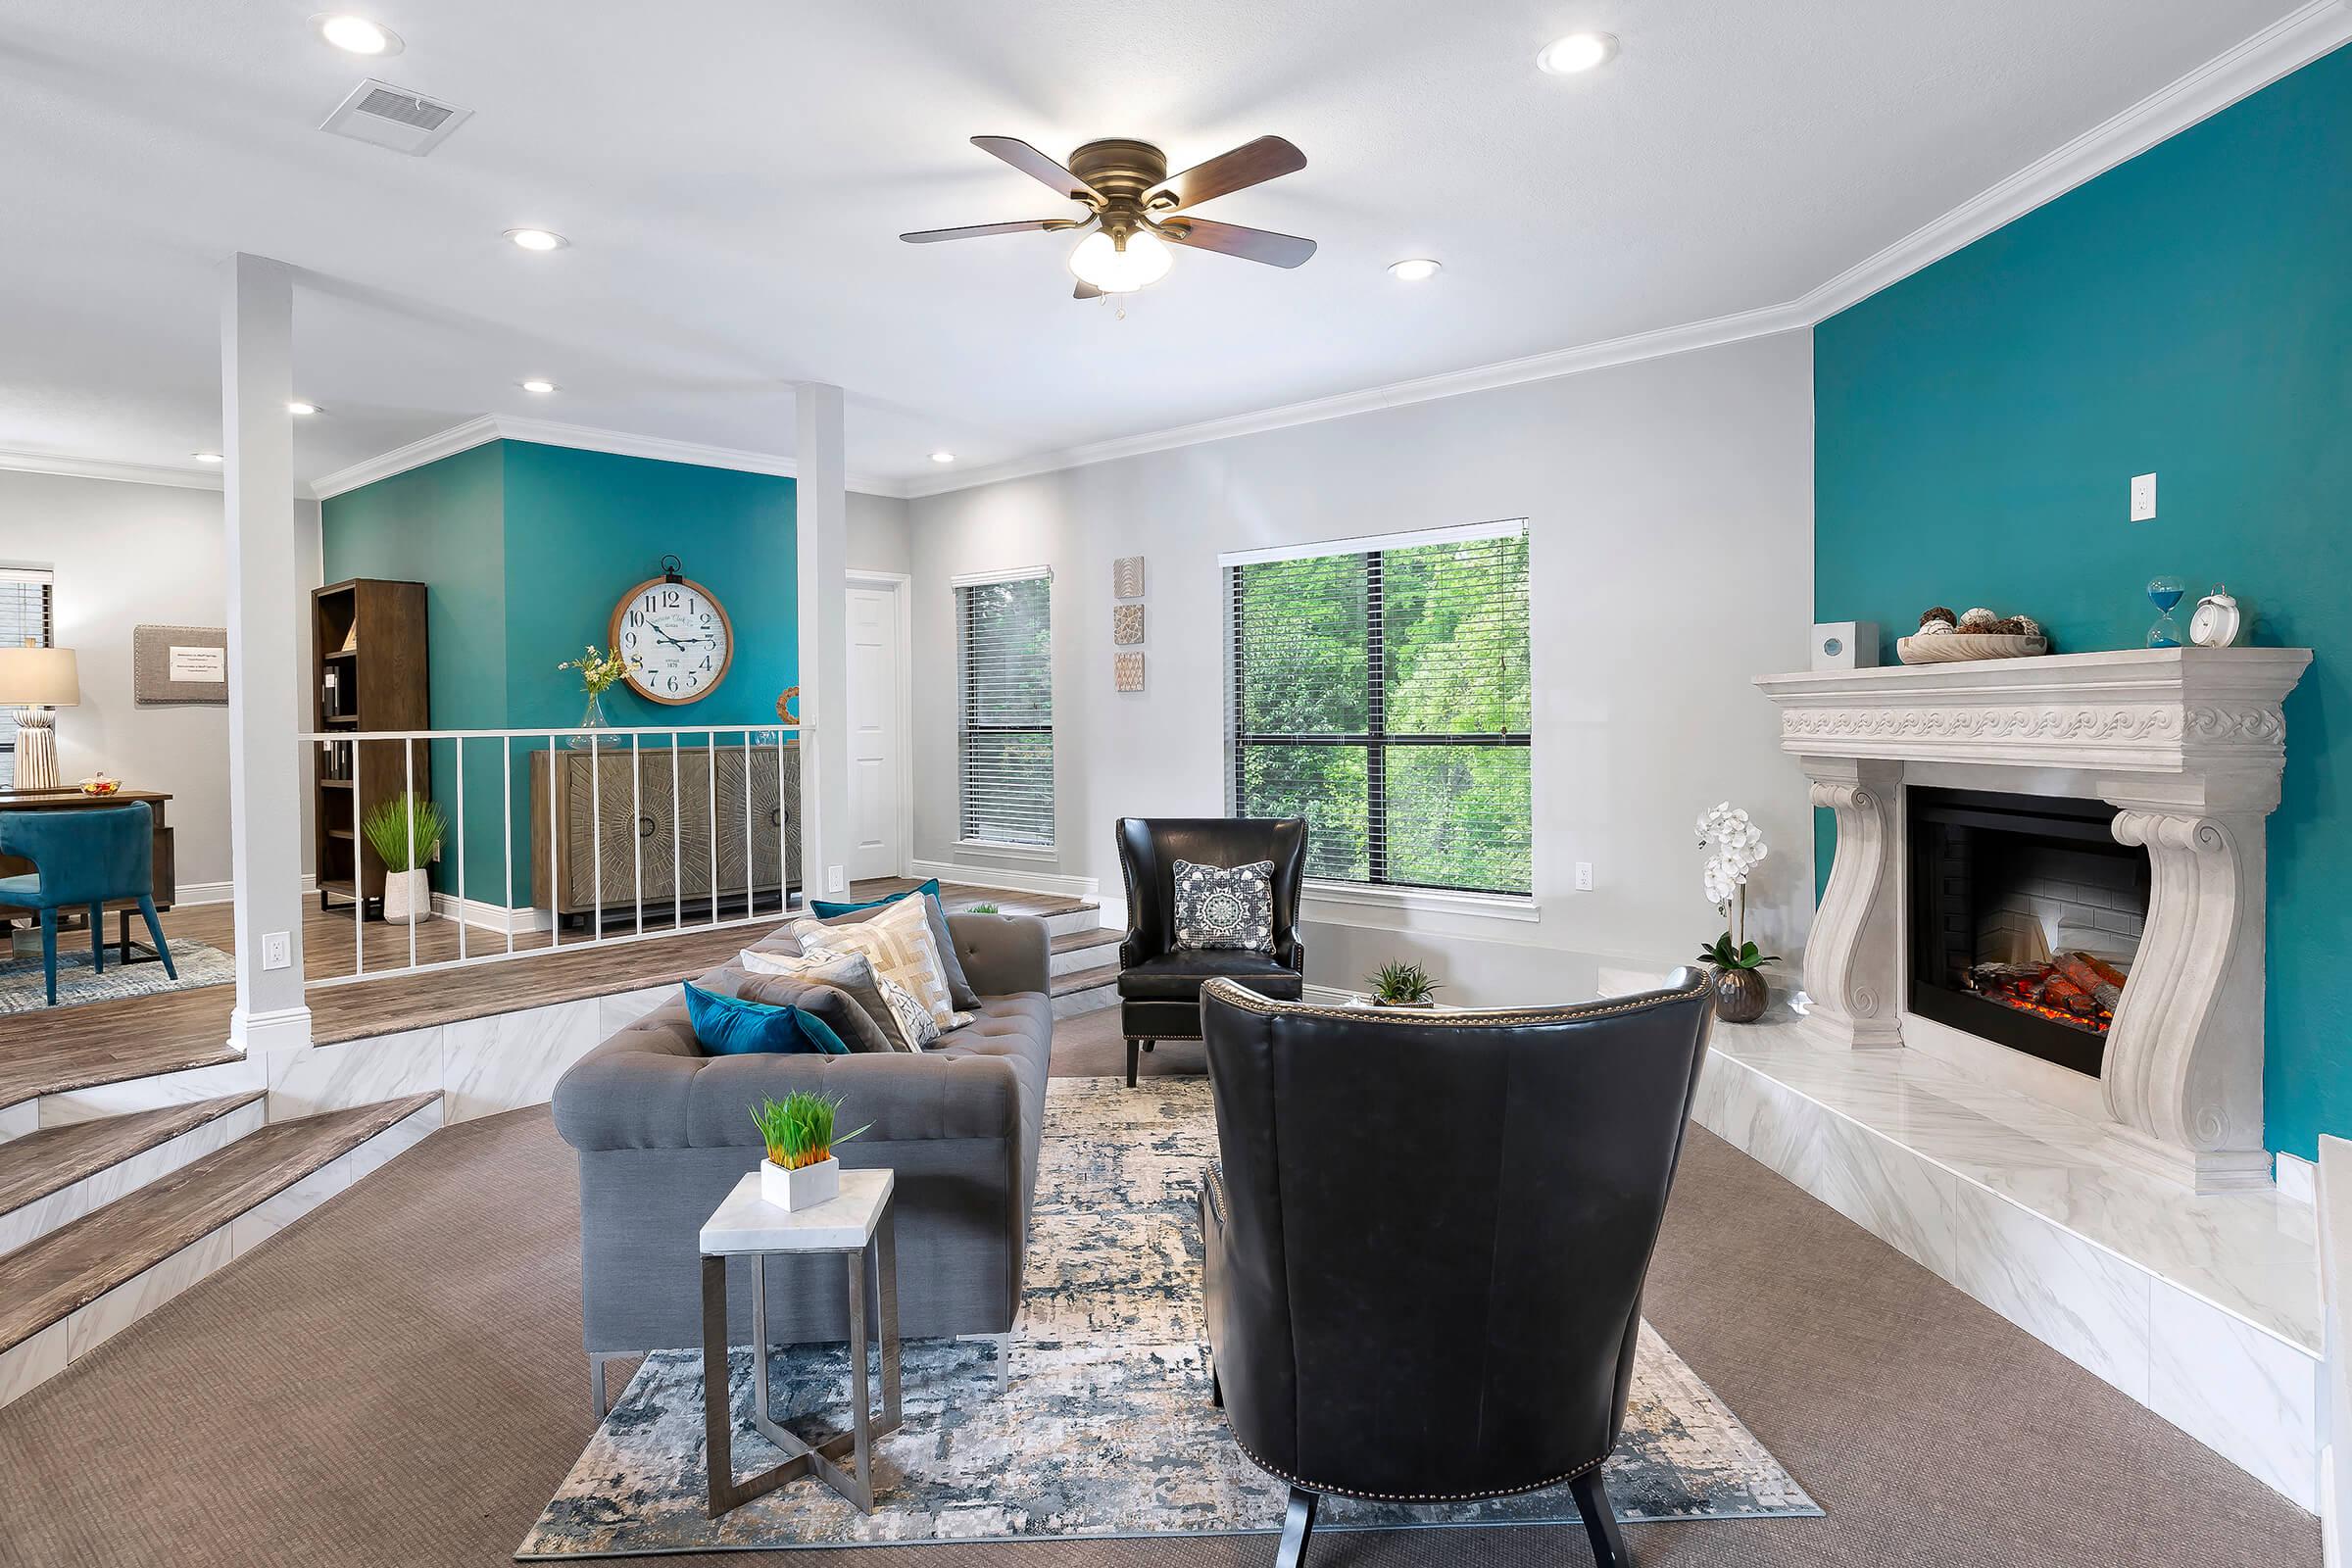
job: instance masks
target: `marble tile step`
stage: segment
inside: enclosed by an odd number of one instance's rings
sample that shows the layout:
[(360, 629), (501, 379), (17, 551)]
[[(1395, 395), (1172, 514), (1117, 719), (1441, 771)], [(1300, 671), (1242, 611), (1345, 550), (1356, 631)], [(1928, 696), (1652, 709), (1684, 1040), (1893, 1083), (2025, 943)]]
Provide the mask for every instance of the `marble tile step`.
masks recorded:
[(250, 1092), (43, 1129), (0, 1145), (0, 1219), (81, 1181), (263, 1100), (261, 1092)]
[(197, 1243), (394, 1125), (439, 1101), (435, 1092), (280, 1123), (263, 1129), (0, 1258), (0, 1354), (53, 1326), (121, 1285)]
[(1106, 963), (1115, 964), (1122, 932), (1102, 928), (1057, 934), (1051, 939), (1049, 968), (1052, 975), (1058, 976), (1100, 967)]

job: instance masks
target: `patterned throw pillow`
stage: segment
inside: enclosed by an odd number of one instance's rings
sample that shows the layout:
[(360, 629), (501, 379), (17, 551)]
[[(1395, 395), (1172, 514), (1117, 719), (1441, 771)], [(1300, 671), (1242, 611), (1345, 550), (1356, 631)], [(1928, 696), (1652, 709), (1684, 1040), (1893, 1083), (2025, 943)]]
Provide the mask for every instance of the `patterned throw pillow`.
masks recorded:
[(971, 1014), (954, 1009), (923, 900), (908, 900), (886, 907), (864, 922), (831, 927), (806, 918), (794, 922), (789, 933), (810, 954), (820, 951), (863, 953), (871, 961), (877, 976), (895, 981), (926, 1008), (936, 1028), (944, 1032), (970, 1022)]
[(923, 1004), (895, 981), (882, 976), (878, 982), (882, 994), (894, 1016), (898, 1037), (905, 1050), (918, 1053), (927, 1049), (941, 1038), (939, 1027)]
[(1180, 950), (1242, 950), (1272, 954), (1274, 943), (1272, 884), (1273, 862), (1269, 859), (1233, 867), (1218, 867), (1177, 859), (1174, 870), (1175, 947)]

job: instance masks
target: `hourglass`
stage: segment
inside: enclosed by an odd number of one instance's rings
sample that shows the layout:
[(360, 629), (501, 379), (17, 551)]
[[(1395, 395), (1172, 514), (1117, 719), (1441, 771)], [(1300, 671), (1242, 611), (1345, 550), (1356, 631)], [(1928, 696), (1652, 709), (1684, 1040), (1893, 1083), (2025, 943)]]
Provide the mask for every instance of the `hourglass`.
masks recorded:
[(2161, 612), (2147, 633), (2146, 646), (2153, 648), (2179, 648), (2183, 642), (2181, 629), (2172, 612), (2184, 596), (2184, 586), (2178, 576), (2167, 574), (2150, 579), (2146, 589), (2147, 597)]

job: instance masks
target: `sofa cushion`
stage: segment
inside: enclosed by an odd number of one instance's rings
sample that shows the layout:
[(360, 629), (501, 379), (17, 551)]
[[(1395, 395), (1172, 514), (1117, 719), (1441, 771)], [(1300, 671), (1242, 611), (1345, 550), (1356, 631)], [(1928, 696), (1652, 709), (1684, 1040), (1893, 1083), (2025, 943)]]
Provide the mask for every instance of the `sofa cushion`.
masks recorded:
[(889, 906), (919, 895), (923, 899), (953, 1009), (966, 1010), (979, 1006), (979, 998), (968, 981), (948, 926), (936, 877), (917, 886), (879, 900), (846, 905), (810, 899), (808, 908), (825, 925), (863, 923)]
[(888, 1052), (898, 1049), (897, 1043), (846, 990), (805, 977), (726, 970), (718, 973), (733, 979), (732, 994), (752, 1003), (796, 1007), (823, 1021), (851, 1054)]
[(898, 1027), (876, 980), (876, 973), (870, 959), (858, 953), (812, 953), (804, 956), (788, 955), (757, 945), (738, 954), (738, 966), (751, 974), (783, 976), (803, 982), (831, 986), (847, 994), (865, 1012), (887, 1045), (898, 1041)]
[(1301, 977), (1264, 954), (1238, 950), (1182, 950), (1122, 969), (1117, 982), (1120, 996), (1127, 999), (1197, 1002), (1200, 986), (1211, 978), (1230, 977), (1263, 994), (1285, 1000), (1297, 1000), (1301, 994)]
[(921, 1002), (942, 1031), (966, 1022), (963, 1011), (953, 1006), (944, 977), (942, 959), (930, 927), (927, 902), (891, 905), (861, 923), (833, 927), (806, 919), (796, 920), (789, 929), (808, 954), (822, 951), (865, 953), (877, 974), (889, 977)]

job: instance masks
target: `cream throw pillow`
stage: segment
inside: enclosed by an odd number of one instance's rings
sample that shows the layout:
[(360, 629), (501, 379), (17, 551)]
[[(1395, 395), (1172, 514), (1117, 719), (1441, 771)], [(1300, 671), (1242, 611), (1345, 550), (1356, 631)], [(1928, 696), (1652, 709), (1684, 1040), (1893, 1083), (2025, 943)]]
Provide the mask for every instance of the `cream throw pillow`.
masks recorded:
[(952, 1030), (971, 1021), (971, 1013), (954, 1010), (924, 899), (906, 899), (860, 923), (829, 926), (806, 918), (795, 922), (789, 932), (807, 952), (860, 952), (869, 958), (878, 976), (890, 978), (922, 1004), (940, 1031)]

